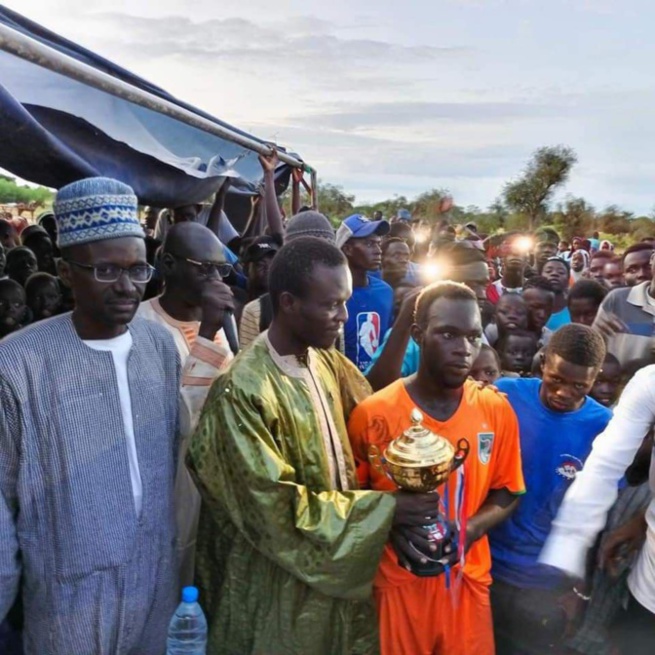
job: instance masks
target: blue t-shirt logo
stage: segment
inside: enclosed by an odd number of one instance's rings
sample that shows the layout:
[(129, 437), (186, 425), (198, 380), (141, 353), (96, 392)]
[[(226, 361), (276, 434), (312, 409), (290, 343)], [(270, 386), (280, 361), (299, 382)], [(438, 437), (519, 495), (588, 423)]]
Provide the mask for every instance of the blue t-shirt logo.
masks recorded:
[(572, 481), (574, 480), (578, 472), (583, 469), (583, 462), (578, 458), (570, 454), (561, 454), (560, 457), (561, 462), (556, 469), (557, 474), (567, 480)]
[(391, 324), (393, 305), (393, 289), (383, 281), (368, 275), (368, 285), (364, 287), (354, 287), (352, 295), (347, 304), (348, 316), (344, 332), (345, 354), (361, 371), (365, 371), (370, 364), (371, 360), (382, 344), (383, 338)]
[(382, 336), (381, 331), (381, 322), (380, 315), (376, 312), (370, 311), (357, 314), (357, 365), (361, 367), (362, 363), (368, 365), (368, 363), (380, 346)]

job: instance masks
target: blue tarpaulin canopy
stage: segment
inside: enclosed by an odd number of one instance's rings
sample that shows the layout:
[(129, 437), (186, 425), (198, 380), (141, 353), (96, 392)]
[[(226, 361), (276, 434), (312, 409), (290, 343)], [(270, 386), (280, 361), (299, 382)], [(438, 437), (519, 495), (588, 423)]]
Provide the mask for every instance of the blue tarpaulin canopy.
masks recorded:
[[(232, 178), (231, 193), (257, 194), (262, 174), (257, 153), (269, 151), (269, 144), (171, 96), (166, 92), (126, 70), (0, 5), (0, 167), (33, 182), (56, 188), (81, 178), (100, 175), (117, 178), (133, 187), (142, 204), (166, 207), (202, 202), (218, 190), (226, 177)], [(278, 194), (289, 184), (290, 166), (303, 165), (298, 158), (277, 147), (282, 162), (276, 174)]]

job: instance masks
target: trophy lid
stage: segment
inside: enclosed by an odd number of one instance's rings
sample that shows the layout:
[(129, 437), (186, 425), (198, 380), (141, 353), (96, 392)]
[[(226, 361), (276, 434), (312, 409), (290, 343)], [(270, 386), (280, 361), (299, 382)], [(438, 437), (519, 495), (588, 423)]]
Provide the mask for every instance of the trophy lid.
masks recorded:
[(391, 442), (385, 452), (385, 457), (390, 463), (407, 467), (422, 467), (443, 464), (450, 464), (455, 457), (455, 449), (448, 440), (430, 431), (422, 425), (423, 416), (419, 410), (414, 408), (411, 413), (412, 426), (399, 437)]

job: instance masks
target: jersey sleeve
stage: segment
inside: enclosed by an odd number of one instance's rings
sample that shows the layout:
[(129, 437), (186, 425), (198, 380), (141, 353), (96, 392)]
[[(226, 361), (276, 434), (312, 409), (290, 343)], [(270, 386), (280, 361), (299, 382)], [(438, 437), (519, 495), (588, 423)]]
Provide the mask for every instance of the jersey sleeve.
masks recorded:
[(494, 414), (497, 418), (496, 442), (493, 464), (494, 462), (491, 489), (507, 489), (510, 493), (519, 495), (526, 493), (525, 484), (523, 475), (518, 420), (514, 411), (506, 398), (499, 395), (494, 408)]
[(352, 450), (355, 461), (358, 482), (361, 489), (371, 489), (370, 469), (370, 465), (368, 457), (369, 448), (370, 444), (369, 439), (369, 416), (365, 404), (360, 404), (351, 412), (348, 424), (348, 432)]

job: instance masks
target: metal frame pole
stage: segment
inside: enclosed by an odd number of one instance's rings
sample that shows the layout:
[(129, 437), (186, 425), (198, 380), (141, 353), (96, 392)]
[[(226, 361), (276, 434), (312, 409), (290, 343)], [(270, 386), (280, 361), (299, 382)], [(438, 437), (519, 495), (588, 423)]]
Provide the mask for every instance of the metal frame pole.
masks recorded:
[(319, 209), (318, 196), (318, 190), (317, 173), (315, 169), (311, 169), (310, 174), (311, 178), (312, 200), (312, 209), (316, 211), (320, 210)]

